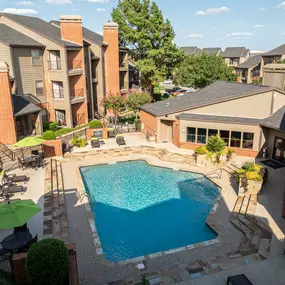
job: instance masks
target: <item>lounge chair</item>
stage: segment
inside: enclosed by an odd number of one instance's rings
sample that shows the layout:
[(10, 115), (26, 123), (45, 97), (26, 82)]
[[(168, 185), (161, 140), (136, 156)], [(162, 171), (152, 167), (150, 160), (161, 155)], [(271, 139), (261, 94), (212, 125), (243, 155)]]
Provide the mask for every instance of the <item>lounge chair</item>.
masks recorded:
[(92, 148), (96, 147), (100, 148), (100, 142), (98, 138), (91, 138), (91, 146)]
[(5, 183), (10, 184), (20, 182), (28, 183), (26, 182), (30, 180), (29, 179), (27, 176), (23, 175), (18, 176), (14, 174), (7, 175), (4, 170), (0, 169), (1, 175), (2, 176), (3, 174), (4, 185)]
[(5, 184), (0, 188), (0, 192), (2, 192), (2, 196), (9, 196), (11, 194), (19, 193), (23, 194), (26, 190), (26, 187), (20, 186), (13, 184)]
[(122, 145), (126, 145), (126, 144), (125, 140), (123, 136), (117, 136), (116, 141), (119, 146)]

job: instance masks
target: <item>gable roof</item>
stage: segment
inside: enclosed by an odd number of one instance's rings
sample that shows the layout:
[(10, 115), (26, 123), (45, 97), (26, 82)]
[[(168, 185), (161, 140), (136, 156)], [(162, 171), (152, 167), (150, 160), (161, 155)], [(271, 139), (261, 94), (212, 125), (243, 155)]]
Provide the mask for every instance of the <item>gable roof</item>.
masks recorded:
[(196, 51), (196, 53), (201, 50), (199, 49), (195, 46), (190, 46), (188, 47), (181, 47), (180, 50), (184, 51), (184, 52), (186, 56), (192, 54), (194, 54)]
[(215, 47), (211, 48), (204, 48), (201, 50), (207, 54), (213, 54), (217, 55), (223, 50), (219, 47)]
[(196, 92), (194, 92), (186, 96), (180, 96), (142, 106), (141, 109), (155, 116), (159, 116), (181, 112), (192, 109), (209, 105), (220, 103), (227, 101), (241, 98), (274, 90), (282, 91), (276, 88), (269, 86), (258, 85), (250, 84), (246, 84), (231, 82), (222, 81), (218, 81)]
[(262, 55), (263, 56), (269, 56), (284, 55), (285, 53), (285, 44), (282, 45)]
[(39, 18), (34, 17), (17, 15), (13, 14), (4, 13), (0, 13), (0, 17), (2, 15), (7, 17), (12, 20), (13, 20), (24, 26), (37, 33), (42, 35), (59, 44), (60, 45), (67, 47), (76, 47), (74, 48), (81, 47), (81, 46), (77, 44), (64, 40), (61, 39), (61, 33), (59, 29), (50, 23), (47, 22)]
[(285, 106), (284, 106), (277, 111), (271, 116), (260, 121), (260, 125), (271, 128), (276, 129), (283, 131), (285, 131)]
[[(101, 46), (102, 45), (104, 45), (104, 41), (103, 36), (88, 29), (84, 27), (82, 27), (83, 37), (84, 38), (92, 42)], [(58, 27), (60, 27), (60, 22), (55, 20), (51, 20), (50, 23), (57, 26)]]
[(228, 47), (224, 50), (226, 51), (221, 52), (220, 55), (221, 56), (225, 58), (238, 57), (245, 57), (249, 51), (249, 50), (244, 47)]
[(237, 69), (245, 69), (252, 68), (256, 66), (261, 63), (262, 56), (260, 55), (255, 55), (257, 56), (252, 56), (250, 57), (244, 62), (240, 64), (235, 67)]
[(234, 123), (239, 124), (239, 123), (244, 124), (253, 125), (257, 125), (260, 123), (260, 119), (252, 118), (239, 117), (225, 116), (210, 115), (200, 114), (193, 114), (183, 113), (175, 117), (181, 120), (199, 121), (220, 122)]
[(40, 108), (28, 100), (28, 98), (23, 97), (25, 96), (14, 95), (13, 93), (12, 97), (14, 109), (14, 116), (16, 117), (28, 114), (40, 112), (41, 110), (41, 108)]
[(26, 46), (41, 47), (45, 47), (42, 44), (23, 34), (16, 30), (15, 30), (8, 26), (4, 24), (0, 24), (0, 41), (10, 46)]

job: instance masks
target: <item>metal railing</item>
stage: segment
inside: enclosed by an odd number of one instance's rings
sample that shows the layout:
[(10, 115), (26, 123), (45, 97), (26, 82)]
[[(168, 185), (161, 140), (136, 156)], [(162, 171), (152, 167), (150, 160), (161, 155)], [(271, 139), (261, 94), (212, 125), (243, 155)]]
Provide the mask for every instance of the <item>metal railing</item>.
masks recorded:
[(84, 97), (84, 95), (83, 88), (79, 88), (81, 89), (76, 89), (70, 90), (70, 97), (73, 98), (80, 97)]
[(14, 154), (12, 150), (7, 147), (7, 146), (0, 142), (0, 153), (1, 153), (8, 157), (12, 160), (14, 160)]
[(82, 60), (74, 60), (72, 61), (68, 61), (68, 68), (69, 72), (71, 70), (82, 70)]
[(53, 94), (53, 98), (64, 98), (64, 90), (60, 89), (52, 89)]
[(51, 70), (61, 70), (61, 62), (59, 57), (58, 59), (52, 60), (48, 60), (48, 69)]

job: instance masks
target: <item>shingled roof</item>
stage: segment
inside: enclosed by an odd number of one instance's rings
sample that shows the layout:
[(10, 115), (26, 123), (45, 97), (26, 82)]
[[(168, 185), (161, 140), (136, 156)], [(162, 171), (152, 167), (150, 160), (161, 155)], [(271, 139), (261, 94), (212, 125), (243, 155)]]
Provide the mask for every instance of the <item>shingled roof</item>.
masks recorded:
[(250, 84), (246, 84), (231, 82), (222, 81), (218, 81), (196, 92), (194, 92), (186, 96), (180, 96), (162, 101), (142, 106), (141, 109), (151, 114), (157, 116), (161, 116), (181, 112), (192, 109), (218, 103), (241, 98), (270, 91), (277, 90), (276, 88), (269, 86), (258, 85)]
[(273, 56), (284, 55), (285, 53), (285, 44), (282, 45), (262, 55), (263, 56)]
[(0, 13), (0, 16), (5, 16), (13, 20), (35, 32), (42, 35), (55, 42), (63, 46), (73, 48), (81, 47), (80, 45), (64, 40), (61, 39), (61, 33), (59, 29), (50, 23), (47, 22), (39, 18), (34, 17), (17, 15), (13, 14), (4, 13)]
[(205, 52), (207, 54), (212, 54), (216, 55), (220, 54), (221, 51), (222, 53), (222, 49), (219, 47), (214, 47), (212, 48), (204, 48), (203, 47), (202, 52)]
[(283, 131), (285, 131), (285, 106), (284, 106), (277, 111), (271, 116), (260, 121), (260, 125), (271, 128), (276, 129)]
[(22, 46), (41, 47), (45, 47), (42, 44), (23, 34), (16, 30), (15, 30), (8, 26), (4, 24), (0, 24), (0, 41), (10, 46)]
[(190, 46), (188, 47), (183, 47), (179, 48), (183, 51), (184, 51), (184, 52), (186, 56), (189, 55), (194, 54), (196, 55), (201, 51), (198, 47), (194, 46)]
[(12, 97), (14, 109), (14, 116), (16, 117), (34, 113), (37, 113), (41, 111), (41, 108), (40, 108), (31, 102), (30, 102), (28, 98), (23, 97), (25, 96), (14, 95), (13, 93)]
[(221, 52), (220, 55), (221, 56), (224, 58), (231, 58), (246, 57), (247, 53), (248, 55), (249, 50), (244, 47), (229, 47), (224, 50), (226, 51)]
[(235, 67), (237, 69), (245, 69), (252, 68), (258, 65), (259, 64), (261, 64), (261, 59), (262, 59), (261, 55), (257, 55), (255, 56), (249, 57), (246, 61), (242, 63)]
[(250, 118), (239, 117), (225, 116), (208, 115), (202, 114), (193, 114), (183, 113), (175, 117), (181, 120), (199, 121), (208, 122), (206, 121), (213, 122), (222, 122), (233, 123), (240, 124), (238, 123), (252, 125), (257, 125), (260, 123), (260, 119)]

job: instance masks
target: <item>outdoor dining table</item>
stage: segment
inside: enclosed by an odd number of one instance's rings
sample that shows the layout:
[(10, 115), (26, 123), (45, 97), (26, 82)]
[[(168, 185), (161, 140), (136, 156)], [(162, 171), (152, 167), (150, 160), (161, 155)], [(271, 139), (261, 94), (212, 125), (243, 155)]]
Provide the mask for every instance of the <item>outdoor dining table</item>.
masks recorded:
[(19, 249), (23, 247), (32, 239), (32, 235), (27, 231), (23, 232), (19, 232), (11, 234), (4, 238), (1, 244), (2, 248), (8, 250), (14, 250)]

